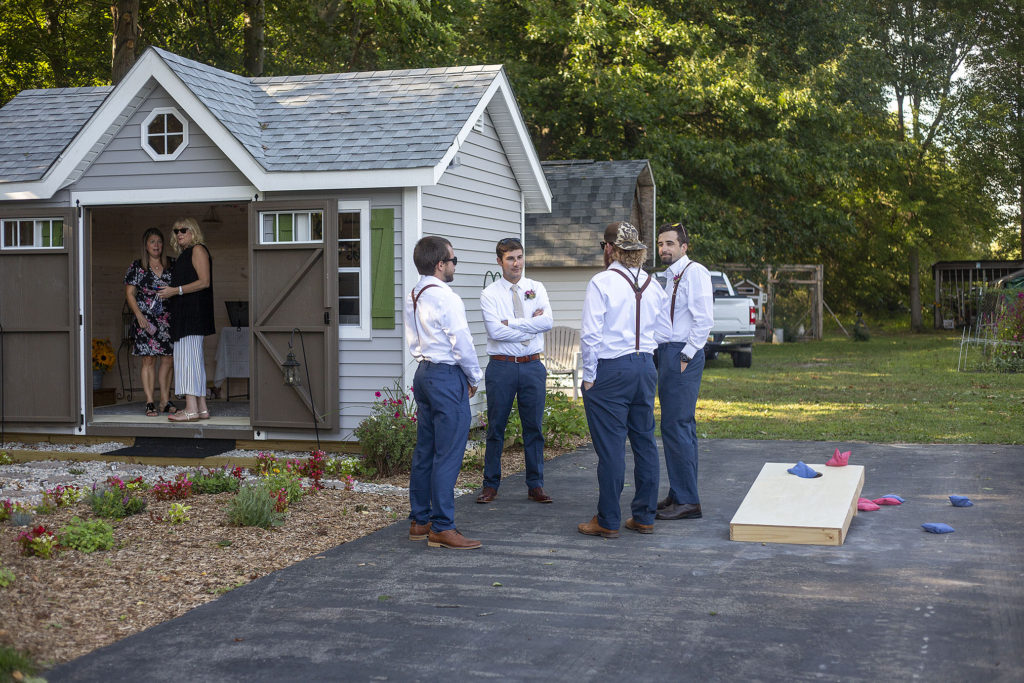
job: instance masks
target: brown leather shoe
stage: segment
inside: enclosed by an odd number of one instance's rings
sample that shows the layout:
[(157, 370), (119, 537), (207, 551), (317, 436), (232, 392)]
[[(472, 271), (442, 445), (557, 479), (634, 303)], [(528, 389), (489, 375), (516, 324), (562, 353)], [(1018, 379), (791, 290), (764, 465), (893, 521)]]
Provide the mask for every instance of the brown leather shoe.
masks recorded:
[(656, 514), (656, 519), (663, 520), (696, 519), (702, 517), (701, 504), (688, 504), (672, 504), (663, 509)]
[(581, 534), (595, 536), (601, 536), (605, 538), (619, 538), (619, 530), (612, 530), (601, 527), (598, 522), (596, 515), (588, 522), (579, 524), (577, 528)]
[(638, 523), (631, 516), (625, 523), (625, 527), (643, 534), (652, 534), (654, 530), (654, 525), (650, 523), (650, 525)]
[(660, 500), (657, 504), (657, 510), (662, 510), (669, 506), (673, 504), (673, 501), (670, 492), (664, 499)]
[(420, 524), (413, 520), (412, 520), (410, 525), (409, 540), (414, 541), (427, 540), (430, 529), (430, 526), (429, 522), (425, 524)]
[(528, 498), (538, 503), (552, 503), (553, 499), (548, 495), (547, 495), (542, 487), (535, 487), (528, 490)]
[(476, 503), (481, 504), (491, 503), (497, 496), (497, 489), (490, 487), (484, 487), (476, 499)]
[(457, 529), (451, 529), (440, 532), (430, 531), (428, 538), (428, 547), (441, 547), (453, 549), (472, 549), (479, 548), (482, 543), (478, 540), (473, 540), (465, 538)]

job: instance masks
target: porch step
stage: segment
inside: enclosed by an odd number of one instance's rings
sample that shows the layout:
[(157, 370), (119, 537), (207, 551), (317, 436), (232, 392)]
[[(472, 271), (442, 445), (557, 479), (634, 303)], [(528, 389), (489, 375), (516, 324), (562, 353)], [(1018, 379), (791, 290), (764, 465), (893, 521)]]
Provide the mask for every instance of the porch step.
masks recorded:
[(236, 441), (232, 439), (208, 438), (145, 437), (136, 437), (133, 446), (110, 451), (103, 455), (109, 455), (137, 457), (174, 458), (205, 458), (236, 449)]

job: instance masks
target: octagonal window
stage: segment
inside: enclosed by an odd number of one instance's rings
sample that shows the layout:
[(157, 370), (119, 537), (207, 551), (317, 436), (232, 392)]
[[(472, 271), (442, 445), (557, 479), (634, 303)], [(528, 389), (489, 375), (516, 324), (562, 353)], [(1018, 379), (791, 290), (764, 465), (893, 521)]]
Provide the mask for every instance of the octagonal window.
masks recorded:
[(155, 160), (174, 160), (184, 151), (188, 143), (188, 123), (184, 116), (174, 108), (157, 108), (150, 113), (141, 125), (141, 140), (143, 149)]

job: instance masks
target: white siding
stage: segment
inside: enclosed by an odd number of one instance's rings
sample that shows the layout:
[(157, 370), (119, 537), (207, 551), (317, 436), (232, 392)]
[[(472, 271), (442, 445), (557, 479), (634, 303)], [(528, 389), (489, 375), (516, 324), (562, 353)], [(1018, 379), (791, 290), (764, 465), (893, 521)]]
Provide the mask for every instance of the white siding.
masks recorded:
[[(472, 132), (458, 153), (459, 165), (451, 167), (445, 172), (437, 186), (422, 188), (423, 234), (444, 236), (451, 241), (459, 261), (452, 286), (464, 301), (470, 328), (482, 367), (486, 365), (486, 333), (480, 309), (479, 297), (483, 287), (492, 281), (484, 275), (500, 271), (495, 251), (496, 242), (503, 237), (520, 237), (522, 233), (521, 192), (489, 116), (483, 133)], [(481, 397), (473, 403), (483, 403)]]
[(526, 259), (529, 277), (540, 281), (544, 284), (550, 298), (555, 325), (580, 329), (583, 304), (587, 285), (592, 277), (602, 270), (601, 268), (585, 268), (581, 267), (569, 268), (529, 268), (529, 248), (527, 244)]
[[(74, 191), (157, 189), (240, 186), (247, 186), (249, 182), (203, 131), (162, 88), (156, 88), (120, 129), (116, 131), (89, 167), (74, 184)], [(156, 107), (173, 107), (188, 120), (189, 134), (188, 146), (177, 159), (170, 161), (155, 161), (141, 148), (141, 124)]]

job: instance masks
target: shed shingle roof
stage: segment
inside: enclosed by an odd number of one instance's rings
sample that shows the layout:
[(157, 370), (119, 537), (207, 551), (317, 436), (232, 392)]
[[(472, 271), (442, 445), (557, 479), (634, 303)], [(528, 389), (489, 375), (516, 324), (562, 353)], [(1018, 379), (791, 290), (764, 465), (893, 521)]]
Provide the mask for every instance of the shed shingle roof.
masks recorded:
[(570, 267), (574, 266), (599, 267), (603, 265), (602, 255), (597, 245), (602, 240), (605, 227), (610, 222), (631, 219), (638, 183), (653, 184), (648, 172), (648, 160), (601, 161), (585, 160), (543, 161), (542, 166), (552, 194), (552, 210), (550, 214), (530, 214), (526, 216), (525, 231), (529, 265), (541, 267)]

